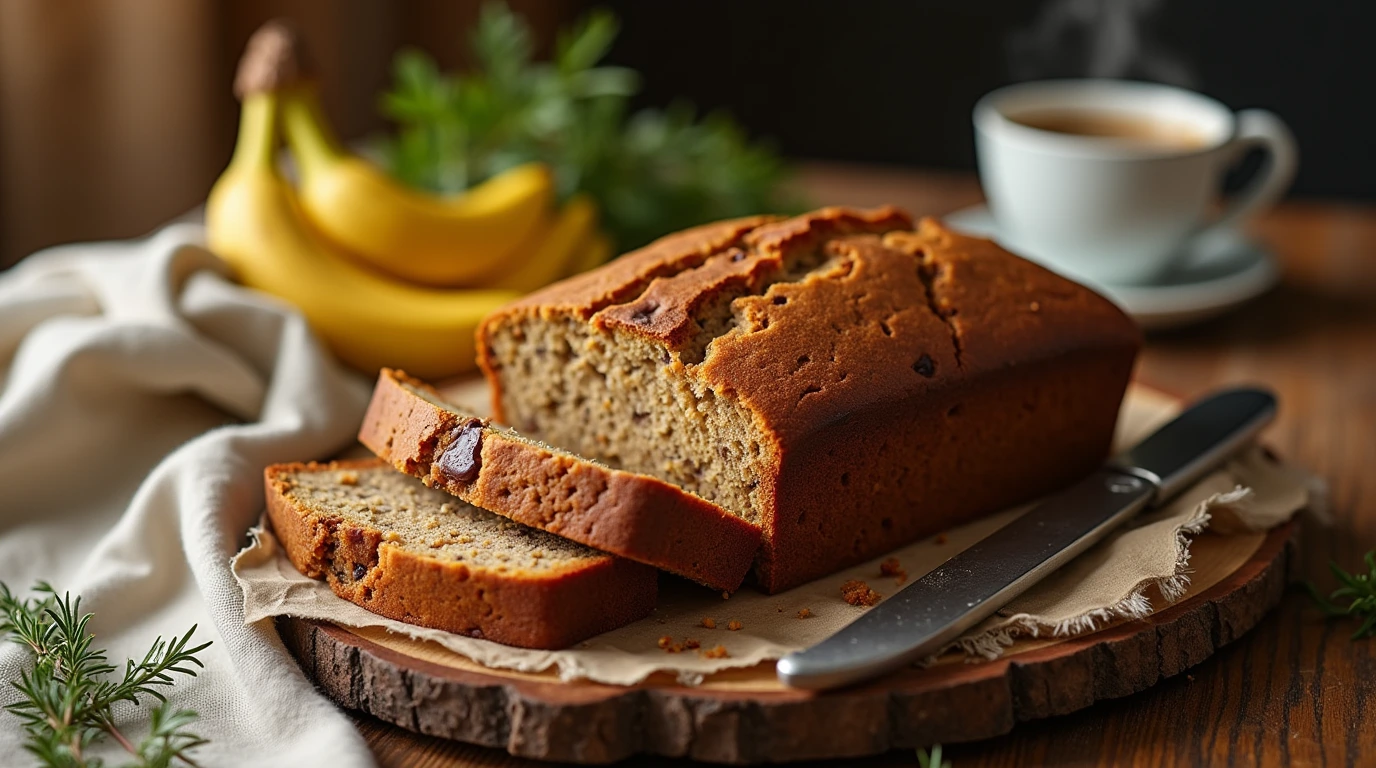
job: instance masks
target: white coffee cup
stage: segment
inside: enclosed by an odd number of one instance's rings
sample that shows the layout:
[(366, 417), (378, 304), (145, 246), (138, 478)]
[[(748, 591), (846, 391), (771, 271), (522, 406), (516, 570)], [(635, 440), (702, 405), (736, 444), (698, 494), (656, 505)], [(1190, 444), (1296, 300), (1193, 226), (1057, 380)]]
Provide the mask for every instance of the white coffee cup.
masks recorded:
[[(1130, 81), (1086, 79), (1032, 82), (1001, 88), (983, 97), (973, 109), (980, 177), (1001, 241), (1011, 249), (1072, 276), (1104, 284), (1141, 284), (1159, 277), (1186, 257), (1192, 240), (1237, 224), (1271, 206), (1289, 186), (1298, 162), (1293, 135), (1279, 118), (1265, 110), (1250, 109), (1235, 113), (1214, 99), (1172, 86)], [(1064, 121), (1079, 116), (1107, 125), (1155, 126), (1169, 136), (1155, 140), (1033, 127), (1018, 120), (1044, 125), (1057, 115)], [(1224, 173), (1253, 146), (1266, 150), (1267, 160), (1246, 187), (1214, 214)]]

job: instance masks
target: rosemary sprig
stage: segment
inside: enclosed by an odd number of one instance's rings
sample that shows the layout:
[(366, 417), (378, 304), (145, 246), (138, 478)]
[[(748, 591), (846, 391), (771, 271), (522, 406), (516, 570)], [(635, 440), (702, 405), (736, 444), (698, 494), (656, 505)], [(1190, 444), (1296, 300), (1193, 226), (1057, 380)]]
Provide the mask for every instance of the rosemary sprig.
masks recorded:
[[(1376, 549), (1365, 554), (1364, 561), (1368, 573), (1348, 573), (1331, 561), (1330, 568), (1341, 586), (1325, 598), (1312, 583), (1306, 582), (1305, 586), (1320, 609), (1329, 617), (1355, 617), (1363, 620), (1352, 636), (1353, 640), (1369, 637), (1376, 637)], [(1347, 605), (1339, 605), (1334, 601), (1347, 601)]]
[[(209, 642), (189, 648), (195, 625), (183, 636), (165, 641), (159, 636), (140, 662), (127, 661), (121, 680), (106, 679), (116, 670), (87, 628), (93, 614), (80, 612), (80, 597), (57, 593), (49, 584), (41, 582), (34, 589), (39, 598), (20, 598), (0, 581), (0, 634), (28, 649), (34, 660), (34, 668), (10, 683), (24, 698), (5, 708), (22, 722), (29, 739), (24, 747), (45, 765), (55, 768), (100, 768), (102, 761), (87, 754), (90, 747), (104, 736), (113, 738), (135, 759), (129, 764), (138, 768), (166, 768), (177, 762), (195, 767), (187, 753), (206, 741), (187, 729), (198, 715), (190, 710), (172, 709), (162, 691), (174, 684), (173, 674), (195, 676), (203, 664), (195, 655), (209, 646)], [(139, 705), (141, 697), (154, 697), (161, 702), (150, 714), (150, 734), (136, 745), (114, 724), (113, 707), (118, 701)]]
[(632, 100), (641, 85), (635, 70), (602, 64), (620, 30), (615, 15), (596, 9), (559, 33), (551, 61), (537, 61), (532, 30), (524, 19), (498, 0), (485, 3), (469, 44), (475, 67), (462, 73), (442, 73), (432, 57), (415, 50), (400, 51), (394, 59), (394, 81), (381, 100), (381, 111), (396, 124), (396, 135), (382, 146), (390, 170), (407, 184), (443, 193), (456, 193), (520, 163), (540, 160), (553, 168), (561, 198), (584, 192), (598, 202), (603, 226), (621, 251), (636, 248), (661, 235), (708, 221), (760, 213), (797, 211), (808, 207), (784, 187), (789, 168), (771, 146), (753, 140), (725, 114), (700, 115), (688, 104), (633, 110)]

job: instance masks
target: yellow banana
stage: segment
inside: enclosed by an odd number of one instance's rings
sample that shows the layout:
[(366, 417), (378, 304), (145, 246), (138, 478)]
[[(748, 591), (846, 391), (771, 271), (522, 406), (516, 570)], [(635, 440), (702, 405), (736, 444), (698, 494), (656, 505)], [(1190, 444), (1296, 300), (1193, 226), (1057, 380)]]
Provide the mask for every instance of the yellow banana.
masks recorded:
[(538, 233), (534, 242), (529, 243), (525, 261), (491, 282), (491, 287), (529, 292), (548, 284), (564, 276), (573, 260), (581, 254), (585, 244), (595, 232), (596, 220), (596, 206), (586, 195), (577, 195), (568, 201), (547, 230)]
[(300, 203), (313, 224), (339, 245), (389, 274), (421, 284), (443, 287), (472, 284), (497, 270), (550, 216), (554, 183), (546, 165), (534, 163), (513, 168), (457, 196), (441, 197), (413, 190), (394, 180), (377, 167), (342, 148), (325, 123), (314, 88), (300, 84), (283, 90), (282, 126), (300, 170)]
[(595, 268), (607, 262), (613, 254), (613, 247), (609, 237), (597, 231), (589, 240), (575, 257), (563, 276), (572, 276)]
[(298, 306), (314, 329), (345, 362), (370, 374), (382, 366), (398, 367), (427, 378), (440, 378), (471, 370), (475, 366), (474, 333), (480, 318), (519, 295), (504, 290), (439, 290), (416, 287), (379, 275), (361, 266), (312, 230), (302, 215), (292, 189), (278, 173), (274, 163), (279, 97), (269, 90), (245, 95), (240, 130), (233, 159), (214, 187), (206, 205), (208, 245), (232, 266), (243, 284), (272, 293)]

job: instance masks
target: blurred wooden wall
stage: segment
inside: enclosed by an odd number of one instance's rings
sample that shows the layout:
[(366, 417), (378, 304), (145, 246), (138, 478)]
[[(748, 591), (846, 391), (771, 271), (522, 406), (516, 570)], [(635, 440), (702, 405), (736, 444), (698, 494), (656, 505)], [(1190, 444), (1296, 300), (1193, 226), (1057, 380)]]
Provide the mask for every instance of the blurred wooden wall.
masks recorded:
[[(48, 245), (72, 241), (139, 236), (199, 204), (228, 159), (238, 111), (229, 89), (236, 62), (249, 35), (266, 19), (291, 17), (301, 28), (321, 73), (327, 107), (343, 135), (356, 136), (385, 127), (376, 110), (377, 95), (389, 80), (391, 55), (401, 46), (414, 45), (432, 52), (446, 68), (464, 66), (467, 34), (480, 9), (478, 0), (4, 0), (0, 2), (0, 268)], [(512, 0), (510, 5), (529, 19), (546, 48), (558, 27), (576, 15), (579, 4), (573, 0)]]

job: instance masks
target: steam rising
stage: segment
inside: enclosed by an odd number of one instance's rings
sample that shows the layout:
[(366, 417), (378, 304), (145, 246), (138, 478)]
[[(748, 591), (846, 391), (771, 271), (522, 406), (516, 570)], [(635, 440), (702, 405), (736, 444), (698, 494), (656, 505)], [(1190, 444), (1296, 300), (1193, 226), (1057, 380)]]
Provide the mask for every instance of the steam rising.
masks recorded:
[(1195, 88), (1198, 79), (1182, 56), (1164, 48), (1150, 37), (1149, 26), (1152, 18), (1163, 4), (1161, 0), (1048, 0), (1032, 24), (1011, 34), (1007, 48), (1011, 73), (1016, 80), (1080, 76), (1142, 79)]

